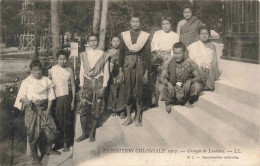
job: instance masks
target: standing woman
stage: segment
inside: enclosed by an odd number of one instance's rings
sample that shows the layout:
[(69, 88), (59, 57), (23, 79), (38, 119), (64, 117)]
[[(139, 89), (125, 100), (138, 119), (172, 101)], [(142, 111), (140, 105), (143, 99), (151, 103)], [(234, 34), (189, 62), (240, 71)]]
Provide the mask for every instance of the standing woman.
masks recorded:
[(196, 42), (191, 44), (188, 48), (189, 54), (189, 58), (193, 60), (199, 67), (199, 72), (201, 76), (203, 83), (204, 90), (214, 91), (215, 87), (215, 83), (214, 81), (218, 79), (220, 75), (218, 67), (217, 57), (215, 45), (209, 41), (210, 34), (210, 30), (208, 26), (204, 25), (203, 25), (199, 28), (198, 32), (200, 40)]
[[(162, 25), (162, 30), (156, 31), (154, 34), (151, 44), (151, 49), (153, 57), (153, 61), (159, 61), (158, 74), (157, 78), (159, 78), (160, 77), (161, 69), (164, 67), (162, 66), (167, 66), (168, 62), (169, 62), (173, 55), (173, 53), (172, 49), (174, 44), (178, 42), (179, 42), (179, 35), (176, 33), (172, 31), (172, 18), (169, 16), (164, 16), (161, 21)], [(158, 101), (160, 97), (159, 97), (161, 89), (161, 85), (158, 80), (156, 80), (155, 91), (156, 105), (158, 105)]]
[(120, 112), (120, 118), (123, 119), (125, 118), (125, 111), (126, 107), (124, 103), (123, 102), (122, 97), (120, 97), (120, 95), (122, 92), (122, 88), (123, 84), (121, 82), (120, 84), (119, 73), (119, 52), (120, 38), (117, 36), (113, 36), (111, 40), (111, 44), (112, 48), (108, 50), (107, 51), (106, 53), (108, 58), (109, 66), (110, 79), (109, 82), (109, 92), (108, 103), (108, 107), (107, 109), (111, 111), (113, 116), (114, 114)]
[(180, 37), (180, 41), (186, 45), (184, 46), (188, 47), (190, 44), (199, 40), (198, 33), (198, 29), (203, 23), (196, 17), (192, 15), (192, 9), (190, 5), (185, 5), (183, 8), (183, 13), (184, 19), (180, 21), (179, 22), (177, 26), (177, 33), (178, 33)]
[(57, 125), (59, 129), (60, 129), (63, 136), (64, 143), (64, 147), (63, 151), (65, 152), (70, 150), (68, 147), (68, 143), (73, 140), (73, 112), (75, 101), (75, 90), (74, 75), (73, 71), (71, 67), (67, 67), (68, 55), (68, 53), (64, 50), (59, 50), (56, 55), (58, 64), (52, 67), (49, 71), (49, 78), (51, 78), (55, 86), (54, 91), (55, 91), (56, 99), (55, 118), (58, 124)]

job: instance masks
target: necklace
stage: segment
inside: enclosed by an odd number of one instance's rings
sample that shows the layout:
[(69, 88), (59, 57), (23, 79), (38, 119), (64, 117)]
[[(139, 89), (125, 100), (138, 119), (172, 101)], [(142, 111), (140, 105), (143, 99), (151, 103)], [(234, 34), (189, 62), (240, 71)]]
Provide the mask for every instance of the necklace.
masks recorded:
[(183, 66), (184, 63), (180, 63), (182, 64), (176, 64), (176, 68), (177, 80), (181, 79), (182, 82), (184, 77), (184, 72), (185, 68)]

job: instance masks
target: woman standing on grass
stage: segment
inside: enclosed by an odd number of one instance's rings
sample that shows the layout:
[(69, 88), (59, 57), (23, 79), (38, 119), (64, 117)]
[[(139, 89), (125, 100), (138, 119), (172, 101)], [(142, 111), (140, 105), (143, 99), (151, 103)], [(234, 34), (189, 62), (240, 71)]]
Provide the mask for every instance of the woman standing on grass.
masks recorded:
[(67, 52), (63, 50), (59, 50), (56, 55), (58, 64), (52, 67), (49, 71), (49, 76), (52, 80), (55, 86), (54, 91), (55, 89), (56, 99), (55, 118), (57, 122), (57, 125), (61, 132), (64, 143), (63, 150), (65, 152), (70, 150), (68, 145), (72, 140), (73, 142), (73, 111), (75, 103), (75, 87), (74, 74), (72, 68), (68, 67), (67, 66), (66, 64), (68, 60), (68, 56)]

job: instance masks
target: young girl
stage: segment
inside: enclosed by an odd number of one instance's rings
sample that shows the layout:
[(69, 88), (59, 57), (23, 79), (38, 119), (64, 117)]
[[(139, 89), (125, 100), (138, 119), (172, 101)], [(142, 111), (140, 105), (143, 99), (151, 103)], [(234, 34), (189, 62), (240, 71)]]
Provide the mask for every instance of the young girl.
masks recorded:
[(55, 88), (54, 88), (57, 100), (56, 101), (55, 118), (58, 124), (57, 125), (59, 129), (60, 129), (63, 136), (64, 143), (64, 147), (63, 151), (65, 152), (70, 150), (68, 147), (68, 143), (73, 140), (73, 133), (70, 131), (73, 131), (73, 112), (75, 100), (75, 87), (73, 70), (69, 67), (65, 66), (68, 60), (68, 56), (67, 52), (63, 50), (59, 50), (56, 55), (58, 64), (52, 67), (49, 71), (49, 78), (51, 78), (55, 86)]
[[(90, 142), (95, 142), (95, 137), (97, 122), (99, 118), (101, 113), (104, 109), (105, 105), (104, 98), (104, 93), (107, 86), (108, 81), (109, 77), (109, 70), (107, 61), (103, 51), (97, 48), (98, 44), (98, 36), (92, 33), (88, 38), (88, 42), (91, 48), (88, 50), (80, 54), (81, 65), (80, 70), (80, 90), (79, 94), (80, 102), (78, 106), (78, 110), (80, 115), (80, 119), (82, 130), (82, 135), (76, 139), (76, 143), (77, 142), (81, 141), (89, 137)], [(91, 124), (90, 128), (90, 133), (88, 133), (87, 128)]]
[(125, 118), (125, 114), (124, 109), (125, 111), (125, 105), (123, 104), (122, 97), (120, 97), (120, 96), (122, 89), (122, 85), (119, 81), (119, 49), (120, 39), (118, 36), (114, 36), (113, 38), (112, 36), (111, 45), (113, 47), (106, 52), (106, 56), (108, 57), (109, 65), (110, 81), (108, 104), (108, 111), (109, 109), (112, 113), (113, 111), (112, 116), (115, 116), (115, 113), (121, 112), (120, 115), (121, 119)]

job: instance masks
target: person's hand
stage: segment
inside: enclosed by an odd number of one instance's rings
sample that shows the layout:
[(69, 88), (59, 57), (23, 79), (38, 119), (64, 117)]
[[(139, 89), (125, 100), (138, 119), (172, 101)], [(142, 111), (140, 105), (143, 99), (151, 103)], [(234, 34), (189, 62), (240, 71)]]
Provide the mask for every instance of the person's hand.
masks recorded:
[(148, 83), (148, 72), (147, 69), (143, 77), (143, 83), (146, 84)]
[(120, 68), (119, 73), (119, 78), (120, 82), (123, 82), (124, 80), (124, 76), (122, 70), (122, 68)]
[(22, 98), (21, 101), (25, 107), (30, 107), (32, 103), (30, 100), (25, 97), (26, 98)]
[(84, 92), (84, 91), (83, 87), (81, 87), (78, 93), (80, 97), (82, 97)]
[(152, 59), (152, 63), (156, 63), (157, 57), (157, 53), (158, 52), (154, 51), (151, 53)]
[(75, 106), (74, 101), (72, 101), (71, 106), (71, 111), (73, 111)]
[(98, 95), (98, 97), (99, 99), (103, 98), (105, 90), (105, 87), (103, 87), (99, 90)]
[(181, 88), (182, 87), (182, 83), (181, 82), (177, 82), (176, 85), (177, 86)]
[(45, 112), (46, 115), (49, 116), (50, 116), (51, 112), (50, 108), (49, 110), (48, 108)]

